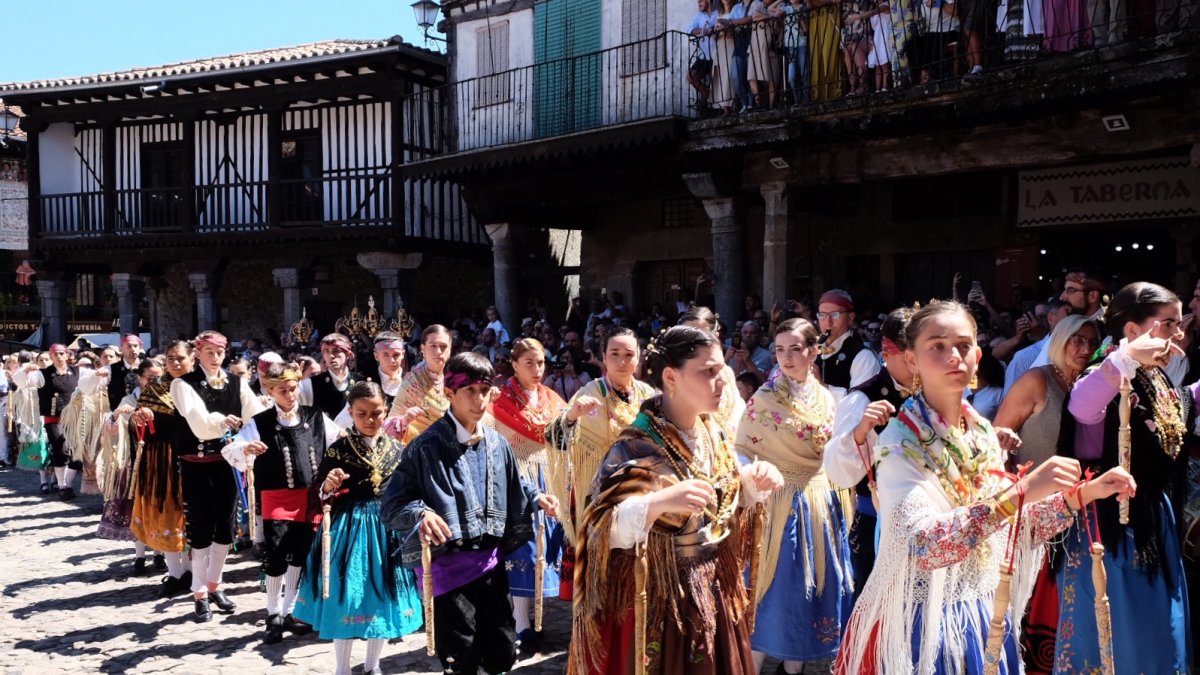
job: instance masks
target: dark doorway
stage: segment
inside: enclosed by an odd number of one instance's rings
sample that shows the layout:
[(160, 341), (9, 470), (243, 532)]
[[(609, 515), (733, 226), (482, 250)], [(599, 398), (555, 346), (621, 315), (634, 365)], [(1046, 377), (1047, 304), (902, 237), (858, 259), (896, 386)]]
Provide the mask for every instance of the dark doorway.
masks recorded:
[(310, 223), (323, 221), (323, 164), (321, 134), (318, 130), (295, 131), (282, 134), (280, 170), (281, 207), (282, 212), (281, 223)]
[(179, 229), (183, 226), (185, 202), (185, 189), (190, 179), (185, 160), (185, 145), (181, 142), (143, 143), (141, 151), (142, 229)]

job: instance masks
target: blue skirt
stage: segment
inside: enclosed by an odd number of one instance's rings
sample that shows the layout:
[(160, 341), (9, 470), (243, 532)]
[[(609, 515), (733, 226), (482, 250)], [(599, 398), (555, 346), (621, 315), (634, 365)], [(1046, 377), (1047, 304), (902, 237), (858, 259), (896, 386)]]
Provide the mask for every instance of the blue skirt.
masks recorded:
[[(993, 610), (992, 606), (980, 601), (972, 603), (960, 603), (953, 607), (958, 611), (974, 612), (979, 619), (974, 623), (968, 623), (961, 671), (956, 663), (951, 663), (949, 670), (942, 658), (935, 659), (933, 675), (955, 675), (960, 672), (966, 675), (982, 675), (985, 669), (987, 633)], [(999, 675), (1022, 675), (1023, 668), (1016, 641), (1010, 625), (1006, 619), (1004, 640), (1001, 652), (1001, 660), (998, 670)], [(919, 653), (923, 630), (923, 607), (918, 607), (912, 646), (914, 655)], [(944, 619), (942, 631), (946, 630)]]
[[(1108, 547), (1104, 559), (1111, 616), (1115, 673), (1150, 673), (1166, 675), (1188, 672), (1191, 653), (1191, 633), (1185, 575), (1174, 516), (1165, 494), (1156, 506), (1162, 525), (1159, 538), (1163, 563), (1171, 582), (1161, 572), (1152, 579), (1143, 569), (1134, 566), (1135, 543), (1132, 529), (1127, 527), (1122, 547)], [(1076, 524), (1066, 534), (1066, 556), (1057, 574), (1060, 612), (1055, 655), (1055, 673), (1074, 673), (1098, 671), (1101, 663), (1094, 608), (1095, 593), (1092, 578), (1092, 562), (1085, 533)]]
[[(564, 539), (563, 528), (557, 519), (546, 516), (542, 511), (535, 511), (533, 516), (534, 540), (527, 542), (514, 551), (505, 556), (505, 565), (509, 583), (510, 595), (514, 597), (535, 597), (534, 591), (536, 555), (536, 534), (540, 523), (544, 522), (545, 526), (544, 540), (546, 565), (543, 576), (542, 593), (543, 597), (558, 597), (560, 590), (560, 578)], [(547, 489), (544, 474), (539, 467), (539, 488), (544, 491)]]
[[(329, 598), (321, 598), (321, 535), (314, 537), (293, 616), (312, 625), (322, 639), (388, 639), (400, 637), (416, 630), (423, 625), (423, 611), (413, 572), (395, 565), (389, 554), (389, 534), (380, 517), (380, 501), (355, 502), (349, 509), (333, 511), (331, 527), (331, 565)], [(385, 574), (394, 575), (395, 598), (387, 589)]]
[[(827, 515), (831, 530), (825, 536), (825, 583), (821, 594), (805, 592), (805, 571), (814, 565), (811, 528), (805, 527), (803, 532), (795, 525), (798, 516), (811, 523), (810, 505), (801, 492), (796, 492), (793, 509), (785, 526), (778, 564), (771, 584), (758, 608), (751, 642), (752, 648), (780, 660), (813, 661), (828, 659), (836, 655), (845, 625), (851, 613), (854, 598), (848, 587), (852, 578), (848, 563), (850, 556), (847, 531), (838, 497), (832, 491)], [(837, 560), (846, 561), (845, 577)]]

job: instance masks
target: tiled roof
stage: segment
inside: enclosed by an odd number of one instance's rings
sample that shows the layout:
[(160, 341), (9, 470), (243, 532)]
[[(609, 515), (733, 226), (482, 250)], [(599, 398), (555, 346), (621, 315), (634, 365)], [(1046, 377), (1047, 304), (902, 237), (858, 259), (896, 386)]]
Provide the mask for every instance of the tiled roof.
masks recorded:
[(17, 83), (0, 84), (0, 93), (84, 86), (129, 83), (236, 69), (297, 61), (306, 59), (380, 50), (398, 45), (433, 55), (440, 55), (433, 51), (407, 45), (399, 36), (382, 40), (365, 40), (337, 39), (296, 46), (240, 53), (226, 56), (195, 60), (160, 66), (137, 68), (129, 70), (91, 75)]

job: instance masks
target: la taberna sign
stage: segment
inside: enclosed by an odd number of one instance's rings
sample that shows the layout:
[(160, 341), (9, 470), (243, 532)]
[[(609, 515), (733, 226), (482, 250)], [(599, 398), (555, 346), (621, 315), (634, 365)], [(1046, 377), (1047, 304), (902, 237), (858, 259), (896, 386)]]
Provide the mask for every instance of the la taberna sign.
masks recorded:
[(1166, 158), (1020, 172), (1018, 179), (1019, 188), (1018, 227), (1031, 227), (1107, 223), (1186, 218), (1200, 218), (1200, 169), (1194, 168), (1187, 157)]

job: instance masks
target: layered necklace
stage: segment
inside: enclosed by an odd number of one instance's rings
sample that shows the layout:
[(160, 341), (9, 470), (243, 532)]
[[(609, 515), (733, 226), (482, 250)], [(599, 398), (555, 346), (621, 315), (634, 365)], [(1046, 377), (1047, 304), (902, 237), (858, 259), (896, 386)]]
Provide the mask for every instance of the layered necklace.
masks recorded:
[[(924, 466), (937, 477), (944, 492), (956, 506), (965, 506), (977, 500), (977, 495), (985, 492), (984, 482), (988, 475), (989, 460), (999, 457), (999, 447), (985, 419), (970, 417), (969, 406), (964, 404), (958, 424), (948, 427), (936, 412), (929, 410), (921, 394), (908, 399), (896, 418), (915, 436), (917, 448), (907, 441), (902, 442), (903, 452), (917, 463)], [(939, 423), (945, 429), (944, 436), (938, 430)]]
[[(738, 475), (736, 469), (736, 461), (730, 452), (722, 452), (718, 444), (722, 441), (712, 438), (704, 420), (699, 420), (696, 427), (697, 453), (691, 453), (679, 439), (684, 432), (667, 420), (661, 409), (648, 416), (650, 430), (662, 440), (664, 458), (680, 478), (701, 480), (711, 485), (718, 497), (715, 509), (706, 506), (703, 512), (710, 520), (715, 536), (724, 531), (724, 524), (732, 514), (736, 504)], [(702, 452), (709, 457), (701, 457)]]
[(802, 383), (796, 382), (798, 392), (793, 390), (791, 379), (780, 373), (774, 385), (774, 392), (777, 402), (791, 413), (785, 423), (790, 426), (795, 426), (798, 436), (810, 440), (817, 445), (823, 447), (832, 436), (831, 421), (832, 417), (827, 398), (821, 395), (820, 386), (811, 380)]
[(374, 442), (358, 433), (350, 433), (347, 437), (349, 443), (359, 459), (369, 471), (369, 478), (376, 496), (380, 495), (385, 472), (390, 473), (394, 466), (388, 467), (389, 460), (396, 460), (392, 453), (393, 443), (385, 434)]
[(1173, 461), (1179, 455), (1186, 430), (1186, 413), (1182, 409), (1182, 402), (1178, 394), (1158, 368), (1140, 368), (1137, 372), (1137, 377), (1150, 397), (1150, 406), (1156, 427), (1156, 431), (1164, 451)]

